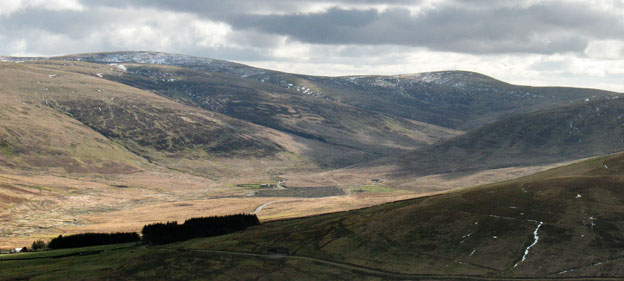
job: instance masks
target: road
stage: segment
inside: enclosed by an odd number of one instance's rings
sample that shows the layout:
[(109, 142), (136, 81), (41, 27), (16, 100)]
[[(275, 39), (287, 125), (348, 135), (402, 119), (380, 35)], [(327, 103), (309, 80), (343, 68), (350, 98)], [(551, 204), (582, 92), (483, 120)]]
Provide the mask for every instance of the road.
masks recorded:
[(289, 200), (273, 201), (265, 203), (257, 207), (253, 213), (256, 214), (257, 214), (262, 211), (263, 208), (267, 206), (275, 203), (286, 202), (300, 201), (302, 199), (297, 199), (295, 200)]

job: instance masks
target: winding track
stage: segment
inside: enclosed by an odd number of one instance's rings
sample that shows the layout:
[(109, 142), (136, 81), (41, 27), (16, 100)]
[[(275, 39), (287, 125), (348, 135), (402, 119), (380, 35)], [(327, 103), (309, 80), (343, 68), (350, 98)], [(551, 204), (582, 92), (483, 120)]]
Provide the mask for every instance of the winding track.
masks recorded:
[(257, 214), (262, 211), (263, 208), (269, 205), (276, 203), (285, 202), (290, 202), (299, 201), (302, 199), (297, 199), (295, 200), (289, 200), (273, 201), (265, 203), (259, 206), (255, 209), (253, 213), (256, 214)]

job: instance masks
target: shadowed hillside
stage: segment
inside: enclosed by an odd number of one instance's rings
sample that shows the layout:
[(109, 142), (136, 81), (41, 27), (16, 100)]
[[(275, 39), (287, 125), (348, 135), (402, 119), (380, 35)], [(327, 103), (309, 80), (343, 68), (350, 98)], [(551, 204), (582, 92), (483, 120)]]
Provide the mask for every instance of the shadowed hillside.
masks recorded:
[[(369, 112), (372, 111), (419, 121), (449, 128), (464, 130), (474, 129), (496, 120), (513, 114), (541, 109), (594, 97), (612, 95), (612, 92), (590, 89), (555, 87), (532, 87), (512, 85), (478, 73), (459, 71), (448, 71), (403, 75), (385, 76), (360, 76), (328, 77), (293, 74), (257, 68), (231, 62), (190, 56), (152, 52), (116, 52), (75, 55), (56, 58), (66, 60), (80, 60), (101, 63), (130, 63), (171, 65), (197, 70), (207, 75), (216, 73), (228, 76), (234, 81), (242, 79), (260, 82), (260, 88), (277, 87), (300, 98), (309, 97), (352, 106)], [(196, 90), (193, 94), (210, 95)]]
[(386, 155), (426, 146), (454, 136), (462, 132), (387, 114), (366, 110), (335, 101), (308, 96), (302, 96), (293, 91), (257, 81), (215, 73), (207, 73), (184, 68), (147, 65), (126, 65), (127, 71), (120, 75), (106, 76), (106, 78), (139, 88), (148, 90), (185, 103), (224, 114), (301, 137), (329, 144), (366, 152), (373, 155)]
[(411, 153), (401, 161), (402, 173), (423, 175), (427, 174), (481, 170), (495, 168), (551, 163), (607, 154), (624, 150), (624, 100), (616, 98), (603, 98), (597, 100), (531, 113), (518, 115), (499, 121), (432, 147)]

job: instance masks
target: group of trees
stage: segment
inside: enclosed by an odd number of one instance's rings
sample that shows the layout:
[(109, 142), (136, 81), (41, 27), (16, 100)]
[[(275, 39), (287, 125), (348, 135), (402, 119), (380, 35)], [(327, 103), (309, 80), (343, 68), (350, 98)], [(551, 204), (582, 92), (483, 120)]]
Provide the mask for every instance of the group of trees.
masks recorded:
[(238, 214), (236, 215), (205, 217), (192, 218), (187, 220), (181, 225), (176, 222), (158, 223), (144, 226), (142, 232), (144, 242), (150, 244), (164, 244), (173, 242), (186, 240), (199, 237), (205, 237), (216, 236), (243, 230), (250, 226), (261, 224), (255, 214)]
[(33, 242), (31, 248), (34, 251), (43, 250), (47, 248), (47, 244), (42, 240), (37, 240)]
[[(192, 218), (187, 220), (182, 225), (176, 222), (158, 223), (145, 225), (142, 230), (142, 239), (145, 244), (163, 244), (200, 237), (205, 237), (216, 236), (243, 230), (250, 226), (261, 224), (255, 214), (237, 214), (235, 215)], [(126, 233), (84, 233), (65, 236), (61, 235), (53, 239), (47, 244), (42, 240), (33, 241), (31, 250), (56, 249), (73, 248), (133, 242), (141, 241), (141, 237), (135, 232), (128, 232)]]
[(59, 235), (58, 237), (51, 240), (47, 246), (51, 249), (59, 249), (83, 247), (123, 243), (136, 242), (141, 240), (138, 234), (134, 232), (128, 232), (126, 233), (85, 233), (66, 236)]

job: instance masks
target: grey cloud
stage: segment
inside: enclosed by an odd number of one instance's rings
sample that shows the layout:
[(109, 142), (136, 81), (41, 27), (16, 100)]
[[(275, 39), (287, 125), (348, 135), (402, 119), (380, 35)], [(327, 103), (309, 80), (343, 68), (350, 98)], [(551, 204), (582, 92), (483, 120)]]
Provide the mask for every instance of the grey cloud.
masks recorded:
[[(86, 37), (99, 22), (124, 21), (118, 17), (106, 12), (107, 8), (126, 9), (147, 8), (159, 10), (191, 13), (206, 19), (224, 22), (232, 26), (237, 32), (231, 35), (232, 42), (255, 48), (270, 48), (276, 44), (275, 34), (305, 43), (339, 45), (397, 45), (409, 47), (423, 47), (431, 50), (478, 54), (497, 53), (534, 53), (547, 54), (569, 52), (582, 53), (590, 39), (623, 39), (624, 23), (617, 15), (594, 9), (591, 5), (580, 2), (547, 2), (532, 4), (517, 1), (453, 0), (438, 3), (434, 8), (416, 15), (400, 5), (418, 5), (421, 1), (375, 0), (345, 0), (334, 2), (335, 7), (323, 12), (313, 13), (300, 13), (304, 6), (327, 1), (285, 0), (247, 1), (238, 0), (224, 1), (201, 1), (181, 0), (175, 1), (153, 0), (107, 1), (81, 0), (86, 9), (82, 12), (69, 11), (59, 12), (31, 9), (16, 13), (0, 20), (2, 33), (29, 28), (67, 35), (72, 38)], [(380, 11), (376, 9), (356, 10), (341, 8), (341, 5), (353, 5), (388, 4), (395, 7)], [(260, 9), (265, 13), (256, 14)]]
[[(273, 34), (286, 36), (304, 43), (321, 44), (335, 44), (376, 45), (391, 44), (467, 53), (550, 53), (571, 52), (582, 53), (590, 39), (622, 38), (623, 22), (617, 14), (595, 9), (592, 3), (562, 1), (528, 2), (509, 0), (492, 1), (486, 0), (451, 0), (437, 3), (434, 8), (416, 16), (400, 6), (418, 6), (421, 1), (375, 0), (350, 0), (334, 1), (288, 0), (246, 1), (241, 0), (221, 1), (200, 1), (182, 0), (176, 1), (154, 0), (108, 1), (82, 0), (87, 5), (101, 5), (146, 7), (192, 13), (212, 20), (223, 21), (240, 30), (252, 30), (261, 34)], [(305, 6), (316, 3), (333, 3), (334, 8), (318, 13), (301, 13)], [(342, 8), (346, 5), (367, 5), (371, 4), (387, 4), (394, 8), (381, 11), (375, 9), (365, 10), (351, 10)], [(264, 11), (260, 16), (256, 11)]]
[(4, 33), (24, 34), (24, 30), (41, 30), (53, 33), (62, 34), (74, 38), (82, 38), (87, 36), (94, 29), (103, 24), (115, 19), (113, 15), (99, 11), (86, 13), (75, 11), (52, 11), (40, 9), (28, 9), (14, 13), (7, 17), (0, 18), (0, 29)]
[(517, 7), (505, 7), (494, 10), (486, 9), (469, 9), (455, 5), (451, 5), (437, 8), (420, 15), (413, 15), (406, 9), (399, 8), (389, 9), (382, 12), (375, 10), (346, 10), (339, 8), (332, 8), (325, 12), (312, 14), (266, 15), (255, 15), (243, 14), (230, 16), (225, 20), (236, 28), (257, 30), (262, 32), (285, 35), (303, 42), (323, 44), (394, 44), (421, 47), (437, 50), (476, 53), (530, 52), (535, 53), (583, 52), (588, 40), (595, 38), (622, 38), (621, 32), (624, 28), (620, 19), (613, 15), (607, 15), (582, 4), (556, 5), (541, 4), (527, 8)]

